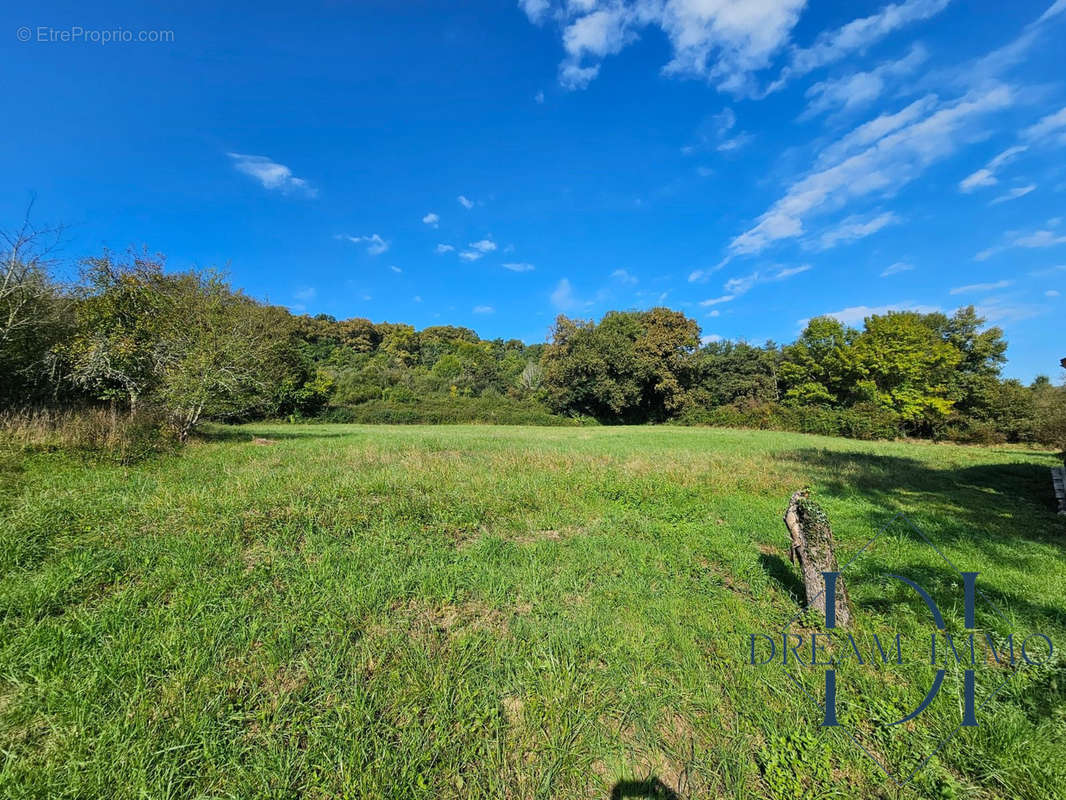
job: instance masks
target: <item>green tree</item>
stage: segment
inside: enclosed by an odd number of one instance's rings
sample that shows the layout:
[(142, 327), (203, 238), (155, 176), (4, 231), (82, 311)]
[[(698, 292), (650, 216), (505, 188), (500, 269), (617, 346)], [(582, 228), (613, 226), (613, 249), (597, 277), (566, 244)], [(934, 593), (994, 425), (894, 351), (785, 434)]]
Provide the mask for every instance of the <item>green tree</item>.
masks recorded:
[(953, 407), (952, 391), (954, 371), (962, 358), (959, 350), (944, 340), (917, 312), (889, 312), (884, 315), (874, 315), (865, 319), (865, 329), (854, 341), (855, 366), (863, 377), (856, 385), (859, 394), (897, 413), (912, 432), (931, 432), (948, 417)]
[(679, 412), (687, 400), (695, 370), (695, 355), (699, 339), (699, 325), (681, 313), (662, 308), (639, 312), (608, 312), (599, 323), (571, 320), (561, 314), (557, 319), (552, 343), (543, 354), (544, 384), (550, 404), (560, 411), (590, 415), (605, 421), (641, 422), (663, 420)]
[(863, 375), (856, 361), (854, 345), (858, 332), (831, 317), (823, 316), (810, 320), (795, 343), (783, 348), (779, 375), (784, 391), (783, 399), (786, 404), (798, 406), (816, 405), (839, 406), (852, 399), (858, 381)]

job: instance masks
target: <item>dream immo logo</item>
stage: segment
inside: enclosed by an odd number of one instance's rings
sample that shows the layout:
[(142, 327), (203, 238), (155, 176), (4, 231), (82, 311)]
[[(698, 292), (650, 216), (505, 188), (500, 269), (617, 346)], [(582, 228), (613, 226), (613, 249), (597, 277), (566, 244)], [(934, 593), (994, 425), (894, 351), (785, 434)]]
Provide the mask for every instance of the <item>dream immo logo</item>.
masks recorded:
[[(751, 633), (747, 635), (745, 661), (752, 667), (781, 669), (818, 711), (819, 727), (843, 732), (898, 785), (905, 785), (964, 728), (977, 728), (989, 703), (1025, 668), (1049, 663), (1055, 654), (1051, 637), (1039, 632), (1020, 633), (980, 587), (980, 572), (959, 570), (906, 515), (898, 514), (838, 571), (823, 572), (825, 607), (824, 621), (808, 610), (795, 615), (777, 634)], [(919, 747), (895, 749), (907, 751), (910, 763), (889, 764), (869, 740), (913, 733), (920, 719), (944, 693), (952, 695), (951, 710), (957, 709), (954, 726), (924, 753)], [(893, 703), (880, 702), (876, 708), (864, 708), (863, 682), (873, 680), (900, 682), (890, 671), (899, 670), (913, 694), (911, 706), (902, 705), (897, 691)], [(934, 564), (878, 559), (896, 566), (882, 571), (872, 557), (875, 547), (887, 542), (913, 553), (913, 544), (920, 541), (935, 554)], [(855, 598), (859, 587), (864, 599), (854, 611), (855, 629), (838, 627), (836, 617), (838, 585), (846, 578)], [(901, 614), (906, 623), (903, 630), (884, 629), (885, 620)], [(843, 721), (839, 709), (846, 704), (851, 725)], [(847, 697), (844, 683), (848, 683), (856, 697)], [(850, 680), (840, 681), (841, 671)], [(943, 727), (943, 713), (936, 721)]]

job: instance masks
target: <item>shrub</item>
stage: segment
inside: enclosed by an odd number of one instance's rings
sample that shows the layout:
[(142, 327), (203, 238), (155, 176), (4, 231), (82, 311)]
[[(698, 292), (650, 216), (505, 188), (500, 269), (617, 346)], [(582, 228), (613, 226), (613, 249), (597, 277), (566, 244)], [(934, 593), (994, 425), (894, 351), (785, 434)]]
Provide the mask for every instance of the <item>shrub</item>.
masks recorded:
[(898, 414), (874, 404), (861, 404), (845, 409), (833, 409), (821, 406), (782, 406), (775, 403), (761, 403), (748, 400), (711, 408), (689, 408), (678, 420), (681, 424), (791, 431), (803, 433), (864, 439), (891, 439), (898, 436), (901, 422)]
[(367, 424), (464, 424), (477, 423), (556, 426), (581, 424), (578, 420), (553, 414), (544, 406), (532, 400), (521, 400), (497, 395), (477, 397), (450, 396), (446, 397), (426, 397), (419, 400), (373, 400), (355, 405), (330, 407), (321, 417), (322, 421)]

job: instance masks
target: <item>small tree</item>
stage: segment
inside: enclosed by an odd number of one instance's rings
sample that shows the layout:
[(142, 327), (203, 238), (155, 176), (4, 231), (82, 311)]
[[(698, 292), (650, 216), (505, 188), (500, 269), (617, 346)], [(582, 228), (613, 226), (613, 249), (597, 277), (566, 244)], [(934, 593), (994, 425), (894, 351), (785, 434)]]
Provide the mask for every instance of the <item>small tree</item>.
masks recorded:
[(174, 279), (169, 288), (169, 310), (162, 329), (157, 359), (160, 370), (159, 398), (180, 440), (184, 442), (205, 415), (218, 418), (237, 417), (253, 412), (268, 413), (273, 410), (274, 387), (283, 380), (285, 337), (279, 333), (271, 310), (234, 291), (215, 273), (187, 273)]
[(65, 298), (49, 276), (53, 265), (51, 254), (58, 243), (62, 232), (60, 228), (36, 228), (30, 222), (28, 213), (20, 229), (10, 232), (0, 232), (0, 402), (29, 401), (42, 387), (56, 389), (59, 383), (51, 348), (67, 334)]

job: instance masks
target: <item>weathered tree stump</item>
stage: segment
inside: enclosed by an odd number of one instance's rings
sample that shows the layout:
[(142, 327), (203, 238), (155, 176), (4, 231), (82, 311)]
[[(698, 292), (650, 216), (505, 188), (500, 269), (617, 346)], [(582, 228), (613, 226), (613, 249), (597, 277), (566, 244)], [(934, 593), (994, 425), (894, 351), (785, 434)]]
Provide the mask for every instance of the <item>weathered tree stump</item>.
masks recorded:
[[(811, 498), (808, 490), (799, 490), (792, 495), (783, 520), (791, 537), (790, 560), (802, 569), (808, 607), (820, 612), (825, 617), (827, 595), (823, 572), (840, 572), (834, 550), (831, 526), (825, 512)], [(839, 627), (847, 626), (850, 621), (850, 609), (846, 589), (841, 576), (837, 575), (835, 583), (835, 624)]]

